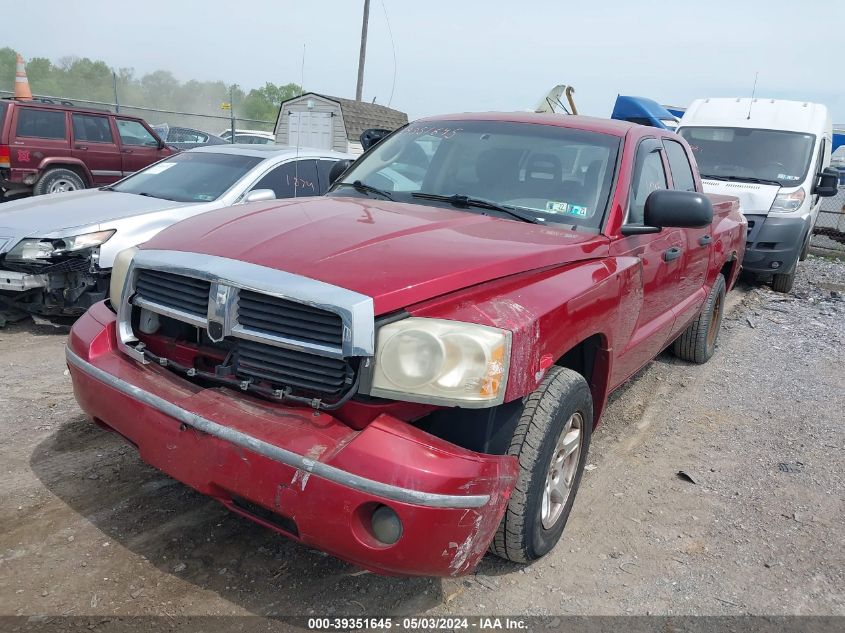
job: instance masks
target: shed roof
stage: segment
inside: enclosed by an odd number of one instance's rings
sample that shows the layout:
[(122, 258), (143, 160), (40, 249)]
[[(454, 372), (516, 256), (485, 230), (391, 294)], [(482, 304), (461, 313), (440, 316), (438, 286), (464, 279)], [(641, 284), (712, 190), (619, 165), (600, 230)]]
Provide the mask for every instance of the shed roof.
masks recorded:
[(358, 141), (361, 134), (364, 130), (371, 128), (382, 128), (393, 130), (408, 123), (408, 117), (406, 113), (378, 104), (336, 97), (318, 93), (310, 92), (282, 102), (282, 109), (287, 104), (304, 99), (311, 95), (320, 97), (338, 103), (341, 108), (345, 125), (347, 138), (354, 141)]

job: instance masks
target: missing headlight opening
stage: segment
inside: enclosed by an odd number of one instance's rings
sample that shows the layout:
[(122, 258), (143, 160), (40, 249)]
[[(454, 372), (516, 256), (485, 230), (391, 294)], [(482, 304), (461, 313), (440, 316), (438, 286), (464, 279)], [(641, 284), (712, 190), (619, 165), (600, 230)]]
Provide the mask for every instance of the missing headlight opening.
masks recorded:
[[(227, 338), (215, 343), (204, 329), (145, 309), (134, 307), (132, 313), (132, 323), (140, 341), (134, 347), (150, 362), (164, 367), (190, 381), (205, 387), (227, 387), (272, 401), (296, 404), (319, 410), (334, 410), (340, 408), (357, 392), (359, 382), (358, 359), (315, 359), (291, 350), (271, 347), (240, 339)], [(288, 364), (282, 370), (282, 361)]]

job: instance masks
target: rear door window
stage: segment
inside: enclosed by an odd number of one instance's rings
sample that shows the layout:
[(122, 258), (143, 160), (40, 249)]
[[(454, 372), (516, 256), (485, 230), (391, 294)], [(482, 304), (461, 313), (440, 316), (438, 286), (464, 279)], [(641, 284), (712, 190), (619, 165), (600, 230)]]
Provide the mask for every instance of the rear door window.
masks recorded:
[(671, 171), (674, 189), (684, 191), (695, 191), (695, 182), (691, 166), (687, 155), (683, 147), (680, 143), (668, 139), (663, 141)]
[(108, 117), (102, 116), (78, 114), (72, 114), (72, 122), (74, 137), (75, 141), (84, 141), (94, 143), (104, 143), (113, 144), (114, 141)]
[(62, 111), (28, 108), (20, 108), (18, 112), (16, 135), (20, 137), (51, 139), (66, 139), (66, 113)]
[(289, 162), (275, 168), (262, 177), (252, 189), (272, 189), (275, 193), (277, 199), (311, 196), (319, 195), (316, 159), (303, 159)]

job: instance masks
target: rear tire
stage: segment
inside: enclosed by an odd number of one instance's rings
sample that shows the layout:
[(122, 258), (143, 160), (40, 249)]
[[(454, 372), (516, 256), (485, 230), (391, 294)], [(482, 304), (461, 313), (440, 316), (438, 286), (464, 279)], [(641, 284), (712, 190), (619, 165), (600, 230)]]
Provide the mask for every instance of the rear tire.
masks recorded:
[(593, 404), (589, 386), (581, 375), (569, 369), (555, 366), (551, 368), (540, 386), (525, 401), (524, 409), (515, 429), (508, 452), (519, 460), (519, 472), (516, 484), (504, 516), (491, 545), (491, 552), (505, 559), (523, 564), (539, 558), (551, 550), (559, 540), (569, 516), (581, 479), (589, 447), (593, 422)]
[(797, 265), (797, 264), (790, 273), (786, 273), (774, 274), (772, 280), (772, 289), (781, 293), (788, 293), (792, 290), (794, 283)]
[(40, 195), (85, 189), (86, 185), (82, 178), (75, 172), (69, 169), (63, 168), (56, 168), (52, 169), (48, 169), (39, 179), (33, 188), (33, 195)]
[(673, 342), (673, 353), (681, 359), (698, 364), (702, 364), (708, 361), (713, 355), (722, 320), (726, 290), (726, 284), (723, 275), (719, 274), (707, 298), (700, 314), (684, 332)]

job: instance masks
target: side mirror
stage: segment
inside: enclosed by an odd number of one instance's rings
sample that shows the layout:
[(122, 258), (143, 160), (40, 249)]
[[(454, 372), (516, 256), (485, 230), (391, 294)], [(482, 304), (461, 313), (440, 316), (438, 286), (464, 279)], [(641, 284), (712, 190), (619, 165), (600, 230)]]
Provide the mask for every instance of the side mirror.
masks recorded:
[(360, 140), (363, 150), (366, 151), (378, 143), (391, 133), (391, 130), (379, 128), (365, 129), (360, 136)]
[(661, 189), (652, 192), (646, 200), (644, 210), (644, 225), (624, 225), (621, 230), (623, 235), (645, 234), (659, 232), (663, 227), (684, 228), (701, 228), (709, 226), (712, 222), (713, 212), (711, 202), (707, 196), (697, 192), (692, 192)]
[(818, 174), (818, 181), (814, 188), (813, 193), (821, 197), (832, 197), (838, 195), (839, 174), (837, 170), (828, 167)]
[(349, 167), (354, 161), (350, 159), (343, 159), (335, 162), (329, 173), (329, 177), (330, 185), (333, 185)]
[(246, 203), (264, 201), (275, 200), (276, 198), (275, 192), (271, 189), (254, 189), (246, 194), (242, 200), (242, 203)]

